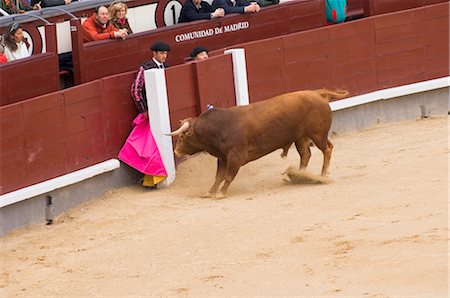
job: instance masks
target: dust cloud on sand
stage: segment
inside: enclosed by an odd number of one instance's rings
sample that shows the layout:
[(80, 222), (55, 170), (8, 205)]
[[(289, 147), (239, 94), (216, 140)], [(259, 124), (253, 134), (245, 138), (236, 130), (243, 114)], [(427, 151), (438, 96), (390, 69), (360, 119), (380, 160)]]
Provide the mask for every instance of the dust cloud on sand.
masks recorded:
[[(212, 157), (203, 154), (190, 159), (179, 166), (175, 183), (167, 189), (147, 191), (138, 186), (116, 190), (66, 213), (51, 226), (37, 225), (17, 230), (0, 239), (1, 268), (0, 291), (1, 297), (134, 296), (266, 296), (287, 295), (291, 296), (424, 297), (448, 297), (448, 127), (447, 117), (383, 125), (368, 130), (333, 137), (334, 150), (330, 170), (331, 182), (326, 184), (309, 183), (295, 184), (284, 182), (282, 174), (289, 166), (297, 167), (299, 163), (295, 148), (291, 148), (287, 159), (281, 159), (278, 151), (243, 167), (229, 189), (229, 198), (219, 200), (198, 198), (213, 184), (216, 162)], [(309, 172), (319, 175), (322, 165), (322, 153), (313, 147)]]

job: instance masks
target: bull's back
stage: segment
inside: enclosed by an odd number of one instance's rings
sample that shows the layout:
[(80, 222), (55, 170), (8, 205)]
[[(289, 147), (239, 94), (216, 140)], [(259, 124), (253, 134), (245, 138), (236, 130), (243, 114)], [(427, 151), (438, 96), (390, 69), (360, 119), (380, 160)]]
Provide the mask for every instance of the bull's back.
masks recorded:
[(288, 130), (290, 136), (296, 133), (300, 133), (306, 130), (312, 130), (311, 125), (317, 125), (322, 123), (331, 125), (331, 110), (328, 101), (313, 91), (300, 91), (282, 95), (263, 101), (252, 104), (242, 107), (236, 107), (241, 110), (242, 118), (247, 119), (249, 127), (252, 127), (254, 132), (260, 134), (274, 130), (278, 132), (282, 128)]
[(271, 99), (259, 102), (246, 106), (236, 108), (241, 119), (245, 119), (247, 132), (246, 138), (249, 142), (249, 150), (253, 160), (280, 148), (286, 148), (301, 137), (305, 137), (312, 138), (316, 135), (327, 135), (331, 125), (332, 114), (328, 101), (313, 91), (300, 91), (278, 96)]
[(221, 155), (225, 157), (231, 149), (240, 153), (246, 161), (254, 160), (280, 148), (286, 148), (302, 136), (310, 137), (316, 134), (327, 134), (331, 124), (331, 112), (328, 101), (313, 91), (300, 91), (279, 96), (245, 106), (240, 106), (227, 109), (213, 109), (201, 115), (196, 131), (203, 139), (208, 139), (208, 147), (207, 151), (216, 156)]

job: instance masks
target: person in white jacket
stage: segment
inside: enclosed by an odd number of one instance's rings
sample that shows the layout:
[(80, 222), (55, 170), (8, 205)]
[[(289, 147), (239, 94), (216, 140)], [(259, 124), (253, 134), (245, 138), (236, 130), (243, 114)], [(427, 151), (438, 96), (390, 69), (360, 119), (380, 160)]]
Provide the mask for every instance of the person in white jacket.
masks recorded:
[(23, 40), (23, 30), (21, 26), (17, 23), (13, 23), (8, 29), (8, 31), (4, 34), (5, 52), (6, 57), (8, 62), (28, 57), (30, 56), (30, 52), (29, 52), (25, 43)]

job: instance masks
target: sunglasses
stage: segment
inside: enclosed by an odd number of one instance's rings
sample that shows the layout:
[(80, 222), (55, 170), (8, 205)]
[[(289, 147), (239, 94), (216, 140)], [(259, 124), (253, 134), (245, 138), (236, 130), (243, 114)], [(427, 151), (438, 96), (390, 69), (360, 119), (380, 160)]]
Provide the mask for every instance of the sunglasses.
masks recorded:
[(9, 33), (13, 33), (15, 31), (20, 27), (18, 23), (13, 23), (10, 28), (9, 31)]

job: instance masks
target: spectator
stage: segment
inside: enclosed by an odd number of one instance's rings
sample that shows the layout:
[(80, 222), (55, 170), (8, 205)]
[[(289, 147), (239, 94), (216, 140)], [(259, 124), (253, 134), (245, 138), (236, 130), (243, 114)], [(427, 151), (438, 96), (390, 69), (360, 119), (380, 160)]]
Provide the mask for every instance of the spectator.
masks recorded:
[(194, 48), (193, 49), (190, 54), (190, 58), (194, 61), (200, 61), (205, 60), (209, 58), (209, 52), (207, 48), (200, 46)]
[(165, 62), (171, 47), (167, 44), (162, 42), (156, 42), (151, 47), (153, 55), (151, 60), (143, 63), (139, 68), (135, 79), (131, 87), (132, 97), (140, 114), (134, 120), (132, 126), (134, 127), (119, 154), (120, 159), (144, 174), (142, 185), (152, 189), (167, 177), (167, 173), (164, 167), (159, 151), (155, 142), (149, 126), (147, 101), (146, 94), (144, 76), (144, 71), (153, 68), (167, 68)]
[(328, 23), (339, 23), (344, 22), (346, 18), (347, 6), (347, 1), (345, 0), (326, 0), (326, 15)]
[(225, 10), (225, 14), (227, 15), (233, 13), (248, 13), (259, 12), (260, 10), (260, 6), (256, 3), (258, 2), (248, 2), (245, 0), (214, 0), (212, 4), (213, 9), (222, 8)]
[(99, 6), (93, 15), (84, 21), (83, 26), (84, 30), (83, 37), (84, 42), (102, 40), (118, 38), (126, 39), (127, 34), (126, 29), (117, 29), (110, 23), (108, 15), (108, 9), (104, 6)]
[(217, 8), (213, 10), (210, 4), (205, 1), (199, 0), (186, 0), (182, 7), (178, 22), (180, 23), (193, 21), (197, 20), (208, 19), (212, 19), (222, 17), (226, 14), (223, 8)]
[(274, 4), (279, 4), (280, 0), (257, 0), (257, 4), (258, 3), (260, 7), (262, 7)]
[(0, 8), (9, 14), (16, 14), (23, 13), (27, 11), (35, 10), (39, 10), (41, 8), (38, 4), (34, 4), (32, 8), (27, 2), (23, 0), (19, 0), (18, 2), (16, 0), (0, 0)]
[(126, 4), (122, 2), (114, 2), (108, 8), (109, 12), (109, 16), (112, 24), (115, 28), (120, 29), (126, 29), (128, 34), (132, 34), (133, 32), (129, 24), (128, 20), (127, 16), (126, 18), (128, 8)]
[(8, 61), (13, 61), (19, 59), (25, 58), (31, 56), (24, 41), (23, 30), (21, 26), (17, 23), (13, 23), (8, 29), (8, 30), (4, 35), (5, 51), (5, 55)]
[(79, 1), (77, 0), (31, 0), (31, 3), (34, 4), (39, 4), (41, 8), (56, 6), (65, 5), (69, 4), (73, 1)]
[(4, 54), (4, 44), (3, 37), (4, 36), (0, 35), (0, 64), (5, 64), (7, 61), (7, 59), (5, 55)]

